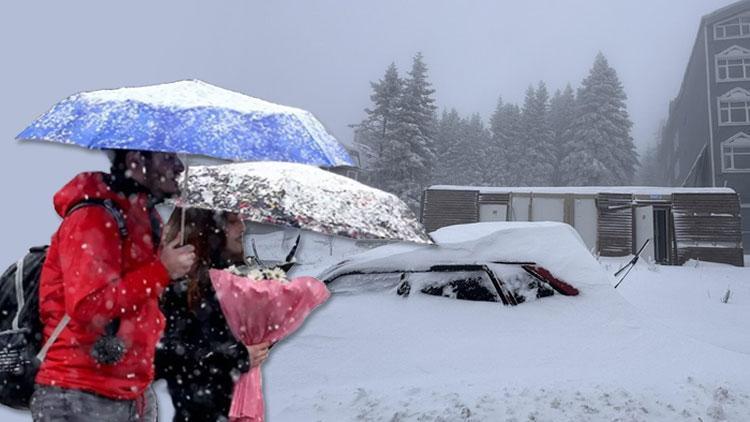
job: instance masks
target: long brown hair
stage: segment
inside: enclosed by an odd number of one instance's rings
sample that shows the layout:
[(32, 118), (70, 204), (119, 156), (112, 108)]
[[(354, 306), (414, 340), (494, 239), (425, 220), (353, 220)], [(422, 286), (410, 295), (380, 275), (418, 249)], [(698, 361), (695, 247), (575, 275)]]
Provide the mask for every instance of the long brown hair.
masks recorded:
[[(225, 268), (233, 264), (225, 255), (227, 240), (224, 229), (227, 219), (227, 212), (215, 211), (193, 208), (187, 208), (185, 214), (185, 223), (184, 234), (185, 244), (190, 244), (195, 248), (196, 264), (186, 276), (188, 280), (187, 297), (188, 309), (195, 311), (202, 297), (200, 289), (210, 282), (207, 271), (211, 268)], [(165, 228), (165, 244), (178, 237), (181, 227), (182, 208), (176, 207)]]

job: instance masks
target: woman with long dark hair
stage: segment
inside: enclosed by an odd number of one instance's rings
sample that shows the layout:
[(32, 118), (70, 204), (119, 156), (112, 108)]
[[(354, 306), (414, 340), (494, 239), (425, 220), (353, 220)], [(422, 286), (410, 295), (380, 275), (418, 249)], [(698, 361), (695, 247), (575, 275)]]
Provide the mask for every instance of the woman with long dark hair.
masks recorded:
[[(163, 338), (157, 350), (156, 366), (157, 377), (166, 379), (175, 410), (174, 421), (203, 421), (210, 422), (227, 420), (232, 397), (234, 383), (240, 374), (262, 363), (268, 355), (268, 343), (248, 347), (234, 338), (228, 327), (208, 274), (210, 268), (226, 268), (230, 266), (243, 264), (243, 238), (245, 226), (237, 214), (197, 209), (187, 209), (185, 215), (185, 243), (195, 247), (196, 264), (184, 279), (171, 283), (162, 296), (162, 308), (167, 324)], [(165, 241), (169, 242), (179, 236), (182, 210), (178, 208), (174, 212), (165, 229)]]

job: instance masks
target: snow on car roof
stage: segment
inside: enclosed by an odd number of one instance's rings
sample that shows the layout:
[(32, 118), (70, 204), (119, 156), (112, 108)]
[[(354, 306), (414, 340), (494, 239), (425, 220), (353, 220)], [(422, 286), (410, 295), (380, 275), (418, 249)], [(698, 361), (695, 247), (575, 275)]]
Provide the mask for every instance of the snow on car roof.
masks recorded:
[(329, 280), (339, 275), (355, 271), (368, 272), (373, 271), (426, 270), (433, 265), (444, 264), (471, 264), (495, 261), (510, 262), (533, 262), (549, 270), (554, 276), (574, 285), (611, 283), (613, 278), (604, 272), (575, 230), (567, 224), (552, 222), (486, 222), (480, 223), (457, 225), (445, 227), (431, 233), (437, 245), (416, 245), (400, 243), (375, 248), (357, 255), (325, 271), (319, 278)]

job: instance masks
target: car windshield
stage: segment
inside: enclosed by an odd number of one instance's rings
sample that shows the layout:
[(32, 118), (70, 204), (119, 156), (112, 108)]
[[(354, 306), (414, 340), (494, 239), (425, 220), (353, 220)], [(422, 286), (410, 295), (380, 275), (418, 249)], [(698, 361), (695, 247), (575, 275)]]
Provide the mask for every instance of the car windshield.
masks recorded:
[(402, 273), (397, 273), (392, 273), (351, 274), (338, 277), (333, 280), (327, 285), (330, 291), (334, 294), (353, 294), (366, 292), (385, 291), (396, 288), (401, 281)]
[[(416, 271), (348, 274), (337, 277), (327, 284), (333, 294), (352, 294), (382, 291), (393, 291), (397, 294), (407, 296), (415, 291), (430, 295), (464, 300), (498, 302), (514, 305), (550, 295), (554, 293), (548, 285), (527, 272), (522, 266), (505, 264), (489, 264), (485, 266), (475, 265), (462, 266), (454, 265), (435, 266), (430, 271)], [(456, 266), (456, 271), (450, 268)]]

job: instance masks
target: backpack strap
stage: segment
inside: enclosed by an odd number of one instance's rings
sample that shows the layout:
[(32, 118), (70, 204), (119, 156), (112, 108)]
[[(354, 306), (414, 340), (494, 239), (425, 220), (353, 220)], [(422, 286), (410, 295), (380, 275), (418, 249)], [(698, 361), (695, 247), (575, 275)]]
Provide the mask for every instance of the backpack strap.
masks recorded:
[(12, 330), (17, 331), (19, 330), (19, 322), (20, 316), (22, 309), (25, 305), (25, 301), (23, 285), (23, 277), (24, 265), (25, 257), (21, 257), (18, 261), (16, 265), (15, 282), (15, 288), (17, 303), (17, 311), (12, 321)]
[(45, 358), (48, 351), (58, 338), (64, 329), (70, 321), (70, 315), (65, 314), (61, 320), (55, 328), (49, 339), (45, 343), (42, 348), (36, 356), (37, 360), (41, 363)]
[(121, 238), (127, 238), (128, 232), (124, 216), (119, 207), (110, 199), (102, 199), (88, 198), (90, 199), (85, 199), (70, 208), (66, 214), (66, 218), (75, 211), (82, 208), (90, 206), (100, 206), (105, 208), (112, 216), (115, 219)]
[[(113, 201), (109, 200), (95, 199), (86, 199), (78, 203), (69, 209), (65, 217), (69, 216), (70, 214), (79, 209), (90, 206), (102, 206), (115, 218), (122, 241), (127, 237), (128, 233), (125, 220), (122, 212)], [(71, 319), (69, 315), (65, 314), (59, 322), (50, 336), (36, 356), (38, 361), (42, 362), (45, 358), (48, 351), (58, 338)], [(19, 280), (22, 280), (23, 266), (22, 258), (20, 264), (16, 271), (16, 276), (17, 296), (19, 291), (18, 286)], [(19, 305), (19, 313), (21, 308)], [(19, 290), (22, 292), (22, 288)]]

